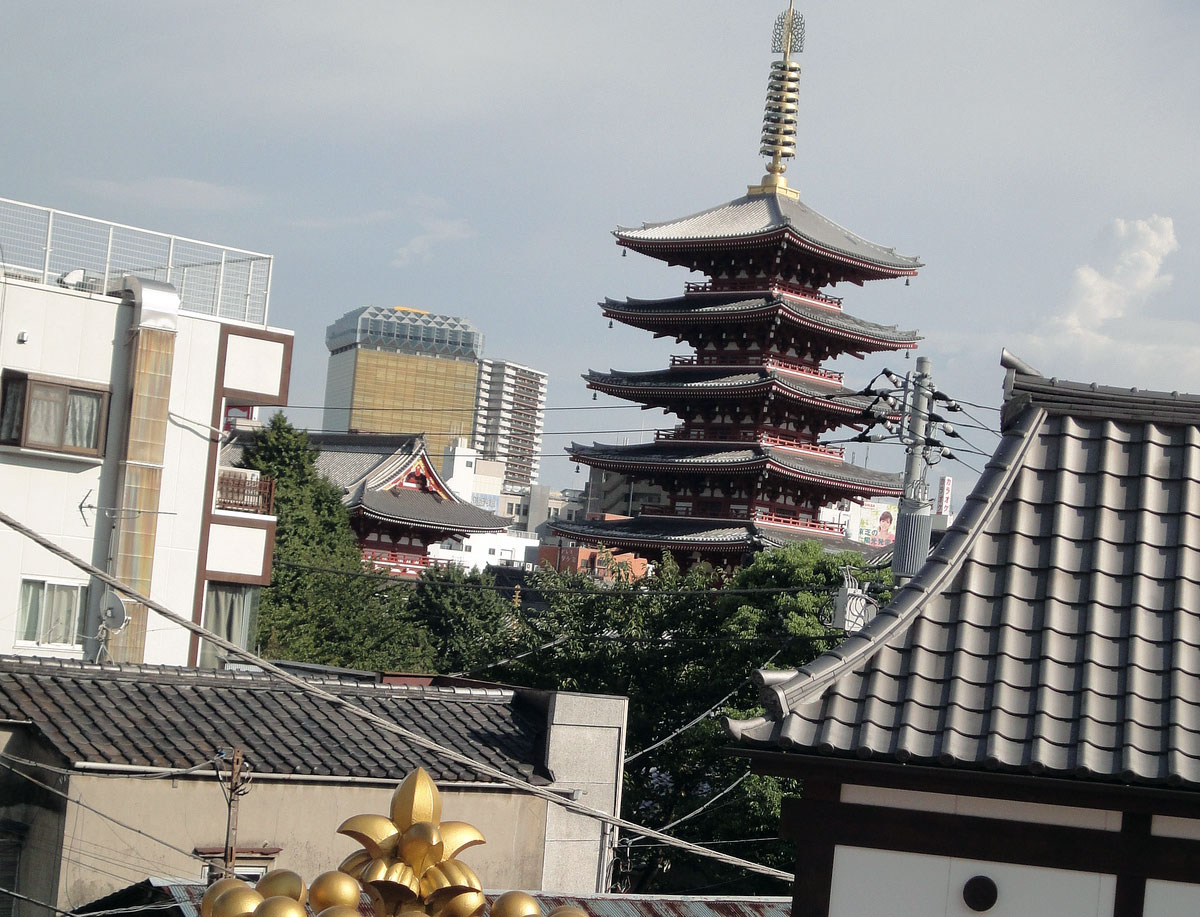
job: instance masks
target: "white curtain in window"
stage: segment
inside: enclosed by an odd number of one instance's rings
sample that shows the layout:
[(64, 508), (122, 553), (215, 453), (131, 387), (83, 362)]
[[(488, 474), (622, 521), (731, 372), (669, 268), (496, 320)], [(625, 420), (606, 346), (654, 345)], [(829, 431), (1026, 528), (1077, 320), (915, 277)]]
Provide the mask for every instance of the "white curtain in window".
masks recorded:
[(64, 446), (81, 449), (98, 449), (98, 439), (102, 396), (98, 393), (73, 390), (69, 393), (67, 404), (66, 427), (64, 433)]
[(27, 580), (22, 583), (17, 639), (21, 641), (72, 646), (81, 643), (77, 627), (79, 610), (84, 587)]
[[(232, 584), (210, 583), (208, 587), (204, 616), (204, 627), (243, 648), (250, 648), (256, 635), (258, 606), (260, 590), (258, 586)], [(202, 641), (198, 663), (201, 668), (216, 668), (223, 651), (207, 641)]]
[(21, 588), (20, 613), (18, 624), (17, 640), (27, 642), (36, 642), (38, 638), (38, 624), (40, 620), (44, 586), (41, 582), (24, 581)]
[(47, 584), (42, 612), (41, 643), (73, 645), (79, 642), (76, 626), (80, 587), (55, 584)]
[(62, 429), (66, 404), (66, 388), (30, 382), (28, 422), (25, 441), (29, 445), (61, 446)]

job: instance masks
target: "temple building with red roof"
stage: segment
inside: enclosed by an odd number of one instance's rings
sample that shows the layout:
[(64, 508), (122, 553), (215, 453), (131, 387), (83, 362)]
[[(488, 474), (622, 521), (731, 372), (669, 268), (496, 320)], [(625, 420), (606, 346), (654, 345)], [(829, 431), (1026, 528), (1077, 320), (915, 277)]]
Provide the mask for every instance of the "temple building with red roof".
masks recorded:
[(840, 526), (819, 522), (820, 509), (832, 502), (902, 494), (901, 477), (847, 463), (842, 449), (819, 442), (832, 429), (876, 421), (875, 400), (843, 385), (842, 375), (823, 366), (831, 358), (915, 349), (920, 335), (850, 315), (828, 287), (916, 275), (920, 260), (861, 238), (806, 205), (784, 177), (786, 159), (794, 156), (800, 64), (793, 57), (803, 45), (803, 19), (789, 7), (776, 23), (774, 49), (783, 56), (772, 64), (761, 153), (769, 158), (766, 175), (742, 197), (683, 218), (616, 230), (617, 245), (705, 275), (708, 280), (686, 284), (682, 297), (604, 301), (603, 316), (688, 345), (693, 352), (672, 357), (669, 368), (651, 371), (590, 371), (584, 377), (590, 389), (674, 414), (681, 420), (674, 429), (657, 432), (653, 443), (621, 446), (572, 444), (572, 460), (662, 486), (668, 494), (661, 506), (644, 506), (636, 517), (613, 521), (585, 520), (555, 523), (555, 533), (580, 541), (655, 556), (667, 550), (684, 564), (703, 562), (727, 568), (761, 548), (815, 537), (849, 549)]

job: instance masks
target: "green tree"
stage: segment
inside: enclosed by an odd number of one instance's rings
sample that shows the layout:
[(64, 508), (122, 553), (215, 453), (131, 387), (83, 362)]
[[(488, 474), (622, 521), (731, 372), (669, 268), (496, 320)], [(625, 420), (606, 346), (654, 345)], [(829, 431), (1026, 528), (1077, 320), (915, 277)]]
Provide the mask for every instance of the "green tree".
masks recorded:
[(361, 554), (338, 488), (316, 470), (316, 454), (305, 433), (292, 426), (282, 413), (277, 413), (255, 434), (240, 463), (275, 480), (276, 541), (271, 583), (263, 592), (259, 613), (258, 644), (267, 657), (320, 664), (376, 670), (428, 671), (432, 666), (432, 651), (426, 635), (406, 614), (402, 596), (375, 577), (365, 576)]
[[(637, 821), (694, 841), (715, 841), (717, 847), (781, 869), (793, 867), (791, 847), (776, 839), (781, 798), (798, 790), (794, 783), (748, 774), (747, 761), (732, 754), (716, 715), (725, 711), (738, 717), (759, 713), (757, 694), (747, 678), (756, 667), (798, 667), (836, 643), (840, 636), (825, 624), (844, 566), (862, 567), (858, 554), (826, 554), (819, 543), (809, 542), (762, 553), (727, 580), (698, 568), (683, 574), (668, 556), (643, 581), (620, 580), (610, 588), (601, 588), (584, 576), (541, 571), (534, 585), (545, 594), (549, 610), (524, 622), (530, 647), (559, 638), (555, 647), (520, 661), (495, 678), (531, 686), (623, 695), (630, 699), (623, 815)], [(642, 840), (625, 838), (618, 885), (642, 892), (732, 892), (787, 893), (783, 884)], [(657, 747), (638, 755), (698, 717), (698, 722)], [(737, 840), (738, 847), (721, 847), (722, 842)], [(860, 570), (859, 579), (879, 579)]]
[(522, 632), (518, 630), (514, 603), (498, 593), (493, 575), (452, 565), (427, 567), (405, 599), (405, 613), (427, 634), (437, 671), (443, 673), (469, 672), (502, 659), (520, 645)]

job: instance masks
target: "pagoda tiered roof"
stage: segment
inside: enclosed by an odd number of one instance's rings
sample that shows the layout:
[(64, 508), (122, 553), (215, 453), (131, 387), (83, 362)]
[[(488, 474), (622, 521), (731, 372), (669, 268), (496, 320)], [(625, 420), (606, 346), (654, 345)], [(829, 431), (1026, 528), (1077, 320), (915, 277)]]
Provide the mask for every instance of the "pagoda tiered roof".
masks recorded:
[(738, 555), (763, 548), (816, 539), (822, 542), (827, 551), (854, 551), (861, 554), (864, 546), (847, 539), (837, 526), (800, 527), (777, 525), (760, 522), (644, 514), (632, 518), (613, 520), (555, 520), (551, 526), (553, 533), (582, 542), (637, 551), (696, 551), (706, 554)]
[(922, 265), (917, 257), (898, 254), (894, 249), (868, 241), (809, 207), (797, 198), (785, 193), (752, 193), (731, 201), (679, 219), (644, 224), (639, 228), (618, 228), (614, 233), (620, 245), (657, 257), (672, 249), (712, 249), (717, 242), (732, 246), (746, 246), (786, 239), (787, 243), (825, 259), (857, 269), (869, 279), (880, 277), (913, 276)]
[(771, 447), (754, 443), (743, 446), (729, 443), (699, 443), (661, 441), (652, 443), (625, 445), (594, 444), (590, 446), (575, 443), (567, 450), (580, 461), (589, 466), (626, 473), (642, 473), (658, 468), (683, 474), (713, 471), (733, 475), (759, 474), (768, 471), (825, 485), (836, 490), (840, 486), (857, 495), (899, 496), (903, 489), (901, 476), (863, 467), (801, 449)]
[(812, 294), (808, 303), (799, 295), (765, 293), (755, 296), (734, 292), (703, 292), (662, 299), (606, 299), (603, 304), (604, 316), (618, 320), (627, 325), (653, 331), (668, 328), (709, 325), (729, 325), (741, 328), (756, 322), (774, 321), (778, 317), (800, 326), (817, 330), (836, 338), (852, 340), (856, 345), (855, 350), (864, 351), (915, 348), (922, 337), (915, 331), (900, 330), (897, 325), (883, 325), (856, 317), (828, 304), (817, 304), (830, 299), (820, 294)]
[(783, 395), (831, 414), (838, 414), (847, 419), (860, 416), (875, 401), (841, 385), (809, 381), (795, 374), (767, 367), (719, 366), (678, 366), (665, 370), (634, 372), (611, 370), (605, 373), (592, 370), (583, 376), (590, 387), (614, 396), (650, 405), (665, 401), (692, 400), (708, 402), (716, 398), (724, 401), (765, 396), (772, 393)]

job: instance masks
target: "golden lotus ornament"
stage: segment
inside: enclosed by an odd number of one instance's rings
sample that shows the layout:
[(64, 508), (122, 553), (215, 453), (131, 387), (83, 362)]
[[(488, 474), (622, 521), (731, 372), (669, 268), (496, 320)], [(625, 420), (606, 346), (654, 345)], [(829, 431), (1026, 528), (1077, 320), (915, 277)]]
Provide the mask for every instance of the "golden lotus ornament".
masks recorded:
[[(442, 803), (437, 786), (424, 770), (419, 767), (403, 780), (392, 796), (389, 815), (360, 814), (343, 821), (337, 832), (355, 840), (362, 848), (346, 857), (337, 869), (318, 875), (307, 888), (300, 874), (281, 868), (266, 873), (254, 887), (236, 877), (218, 880), (203, 894), (199, 917), (307, 917), (306, 900), (316, 917), (359, 917), (358, 905), (365, 890), (376, 917), (482, 917), (486, 904), (479, 877), (457, 854), (486, 841), (477, 828), (464, 821), (441, 821)], [(490, 917), (543, 917), (537, 901), (525, 892), (510, 891), (497, 898)], [(548, 917), (588, 917), (578, 908), (565, 906), (554, 909)]]
[(436, 785), (425, 770), (419, 767), (403, 780), (392, 796), (389, 816), (366, 814), (354, 816), (342, 823), (337, 832), (356, 840), (365, 849), (346, 858), (338, 869), (358, 880), (366, 890), (377, 917), (414, 917), (418, 913), (432, 917), (477, 917), (485, 907), (480, 880), (466, 864), (456, 859), (456, 855), (469, 847), (484, 843), (483, 835), (473, 826), (463, 821), (441, 822), (442, 802)]

